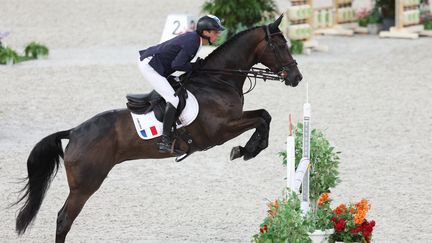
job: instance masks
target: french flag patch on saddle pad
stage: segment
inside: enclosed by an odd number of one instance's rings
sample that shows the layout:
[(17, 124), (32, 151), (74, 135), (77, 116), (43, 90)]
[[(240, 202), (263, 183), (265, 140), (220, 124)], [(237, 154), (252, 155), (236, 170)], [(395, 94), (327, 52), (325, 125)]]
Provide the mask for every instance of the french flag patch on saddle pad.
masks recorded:
[[(157, 120), (153, 111), (146, 114), (136, 114), (131, 112), (132, 119), (134, 123), (137, 133), (139, 137), (145, 140), (152, 139), (161, 136), (163, 131), (163, 123)], [(199, 110), (199, 106), (197, 101), (194, 95), (188, 91), (188, 96), (187, 100), (186, 105), (179, 118), (180, 124), (176, 124), (178, 128), (188, 125), (194, 121), (198, 114)]]
[(159, 136), (162, 135), (163, 128), (163, 124), (159, 121), (156, 118), (153, 111), (146, 114), (142, 115), (131, 113), (133, 121), (137, 130), (138, 135), (143, 139), (151, 139)]

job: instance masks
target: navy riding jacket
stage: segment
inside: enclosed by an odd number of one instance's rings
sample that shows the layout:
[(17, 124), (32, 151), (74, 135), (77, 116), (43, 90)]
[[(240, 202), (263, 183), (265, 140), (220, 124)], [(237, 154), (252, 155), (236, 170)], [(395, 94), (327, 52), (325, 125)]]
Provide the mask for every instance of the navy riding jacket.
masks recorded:
[(190, 62), (196, 54), (200, 46), (200, 36), (195, 32), (187, 32), (187, 33), (177, 36), (172, 39), (166, 41), (157, 45), (148, 48), (144, 50), (139, 51), (141, 61), (147, 57), (152, 56), (152, 58), (148, 65), (154, 68), (156, 72), (165, 77), (167, 77), (171, 74), (176, 71), (183, 71), (187, 72), (192, 71), (192, 66)]

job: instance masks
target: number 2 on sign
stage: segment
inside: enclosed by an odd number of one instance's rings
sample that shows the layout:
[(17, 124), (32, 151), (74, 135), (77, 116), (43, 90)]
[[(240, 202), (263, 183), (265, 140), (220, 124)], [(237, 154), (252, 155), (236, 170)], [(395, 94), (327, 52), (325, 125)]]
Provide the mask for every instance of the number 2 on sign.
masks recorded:
[(180, 21), (177, 20), (172, 23), (175, 25), (175, 28), (172, 33), (174, 35), (178, 35), (181, 33), (177, 33), (178, 30), (180, 26)]

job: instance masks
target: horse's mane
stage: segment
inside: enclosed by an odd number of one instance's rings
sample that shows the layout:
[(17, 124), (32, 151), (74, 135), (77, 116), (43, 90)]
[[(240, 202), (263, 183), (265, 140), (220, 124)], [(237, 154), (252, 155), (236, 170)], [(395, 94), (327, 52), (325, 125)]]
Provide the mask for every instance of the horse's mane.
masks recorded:
[(242, 31), (238, 33), (225, 42), (220, 46), (217, 48), (204, 59), (205, 61), (206, 62), (212, 58), (213, 57), (219, 55), (219, 54), (224, 52), (224, 50), (235, 42), (235, 40), (239, 39), (239, 38), (248, 33), (259, 28), (262, 28), (262, 26), (256, 26), (258, 27), (253, 27), (249, 29)]

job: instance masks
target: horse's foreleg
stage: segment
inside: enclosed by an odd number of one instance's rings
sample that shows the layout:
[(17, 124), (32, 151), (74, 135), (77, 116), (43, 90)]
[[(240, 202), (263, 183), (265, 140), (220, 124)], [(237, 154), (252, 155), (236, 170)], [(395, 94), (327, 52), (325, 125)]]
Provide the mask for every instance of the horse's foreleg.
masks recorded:
[(256, 128), (256, 130), (245, 146), (246, 147), (237, 146), (232, 149), (230, 158), (232, 160), (243, 156), (245, 160), (251, 159), (260, 153), (264, 149), (268, 146), (269, 125), (271, 120), (271, 117), (267, 111), (263, 109), (258, 110), (250, 111), (243, 112), (242, 119), (232, 122), (231, 131), (238, 133), (236, 136), (252, 128)]

